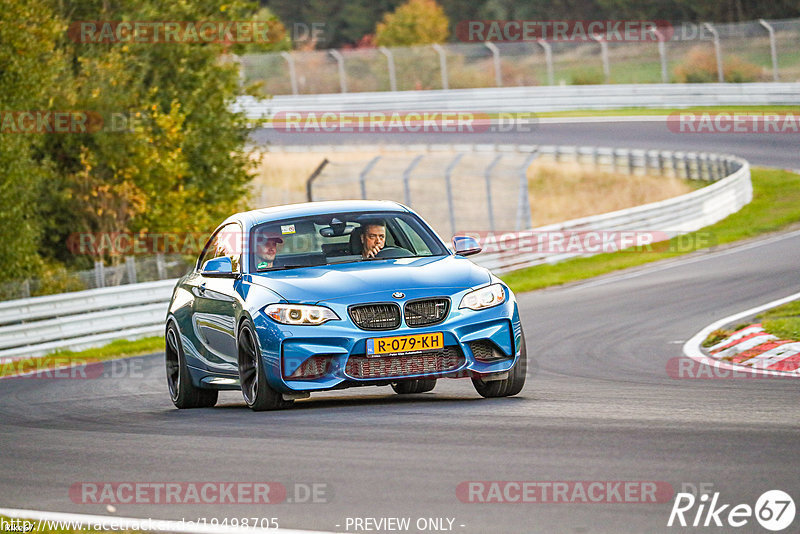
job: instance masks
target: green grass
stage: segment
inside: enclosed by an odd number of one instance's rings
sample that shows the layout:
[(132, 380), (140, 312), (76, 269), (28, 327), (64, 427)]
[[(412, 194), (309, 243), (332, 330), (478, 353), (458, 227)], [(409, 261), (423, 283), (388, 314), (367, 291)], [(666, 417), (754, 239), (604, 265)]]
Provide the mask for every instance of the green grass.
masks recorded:
[(678, 256), (714, 245), (720, 245), (778, 230), (800, 220), (800, 175), (786, 171), (773, 169), (752, 168), (752, 178), (754, 193), (754, 200), (738, 212), (715, 224), (697, 232), (677, 237), (664, 244), (655, 244), (652, 251), (632, 250), (573, 259), (554, 264), (539, 265), (500, 276), (514, 292), (523, 292), (573, 282), (616, 271)]
[(116, 340), (104, 346), (80, 351), (58, 351), (39, 358), (28, 358), (17, 360), (12, 364), (0, 365), (0, 376), (7, 376), (33, 370), (44, 370), (69, 364), (83, 364), (164, 351), (164, 337), (149, 337), (131, 341), (125, 340)]
[(766, 331), (782, 339), (789, 340), (800, 340), (800, 301), (794, 301), (761, 313), (758, 317)]
[(644, 108), (626, 108), (602, 110), (578, 110), (543, 112), (534, 114), (539, 118), (554, 117), (585, 117), (628, 116), (666, 116), (674, 113), (685, 112), (700, 112), (719, 113), (723, 112), (734, 113), (791, 113), (796, 114), (800, 113), (797, 106), (693, 106), (695, 107), (662, 109)]

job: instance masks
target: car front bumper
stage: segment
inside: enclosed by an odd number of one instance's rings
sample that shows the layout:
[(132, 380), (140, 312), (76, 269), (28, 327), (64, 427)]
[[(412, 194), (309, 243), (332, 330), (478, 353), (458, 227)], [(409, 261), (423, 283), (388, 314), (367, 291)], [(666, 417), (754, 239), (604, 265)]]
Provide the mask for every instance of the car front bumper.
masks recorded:
[[(346, 308), (331, 307), (343, 319), (318, 326), (295, 326), (279, 325), (262, 313), (253, 318), (261, 347), (263, 362), (270, 387), (285, 393), (326, 390), (359, 385), (382, 384), (403, 379), (444, 377), (453, 378), (502, 373), (511, 369), (519, 357), (522, 339), (520, 320), (515, 299), (509, 290), (506, 302), (492, 308), (478, 311), (453, 308), (444, 322), (433, 326), (412, 328), (404, 326), (393, 330), (367, 331), (357, 328), (348, 316)], [(367, 339), (437, 332), (443, 333), (444, 350), (397, 356), (366, 357)], [(290, 378), (302, 365), (318, 370), (311, 378)], [(478, 351), (491, 346), (491, 357), (486, 358), (487, 350)]]

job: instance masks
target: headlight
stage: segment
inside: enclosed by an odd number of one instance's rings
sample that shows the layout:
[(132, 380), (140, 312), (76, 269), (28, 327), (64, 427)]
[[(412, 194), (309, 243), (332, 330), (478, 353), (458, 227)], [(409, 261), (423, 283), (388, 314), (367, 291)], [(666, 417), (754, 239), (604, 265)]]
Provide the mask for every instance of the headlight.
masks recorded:
[(289, 304), (273, 304), (266, 307), (263, 312), (277, 322), (282, 324), (293, 325), (319, 325), (331, 320), (338, 320), (340, 319), (336, 313), (327, 307), (311, 305)]
[(502, 304), (506, 299), (506, 294), (502, 284), (494, 284), (467, 293), (462, 299), (459, 308), (468, 308), (474, 310), (479, 310), (493, 307)]

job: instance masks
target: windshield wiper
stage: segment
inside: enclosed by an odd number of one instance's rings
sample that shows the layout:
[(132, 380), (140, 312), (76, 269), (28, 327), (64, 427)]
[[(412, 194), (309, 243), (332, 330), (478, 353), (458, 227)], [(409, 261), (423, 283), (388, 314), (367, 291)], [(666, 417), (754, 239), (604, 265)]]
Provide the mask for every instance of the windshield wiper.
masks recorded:
[(257, 272), (267, 272), (274, 271), (295, 269), (299, 268), (310, 267), (325, 265), (326, 264), (291, 264), (287, 265), (276, 266), (264, 269), (258, 269)]

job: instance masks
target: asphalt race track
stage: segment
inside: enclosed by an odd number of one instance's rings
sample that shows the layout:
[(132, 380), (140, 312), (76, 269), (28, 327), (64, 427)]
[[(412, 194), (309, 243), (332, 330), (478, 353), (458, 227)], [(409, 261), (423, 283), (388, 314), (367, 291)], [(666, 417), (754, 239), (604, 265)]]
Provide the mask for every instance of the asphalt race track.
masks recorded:
[[(304, 488), (319, 483), (326, 493), (318, 501), (269, 505), (119, 504), (114, 515), (171, 519), (276, 517), (281, 527), (356, 532), (348, 518), (410, 518), (412, 528), (419, 518), (450, 518), (454, 533), (683, 532), (691, 529), (667, 526), (674, 499), (656, 503), (464, 503), (455, 491), (465, 481), (652, 481), (668, 483), (676, 493), (686, 485), (712, 484), (721, 504), (754, 504), (764, 491), (780, 489), (800, 499), (800, 418), (797, 413), (800, 390), (796, 381), (768, 379), (674, 379), (667, 372), (668, 361), (680, 356), (683, 342), (714, 320), (800, 290), (800, 232), (790, 232), (560, 288), (519, 295), (531, 363), (526, 387), (518, 397), (488, 400), (479, 397), (468, 380), (441, 380), (432, 393), (401, 397), (382, 387), (319, 394), (284, 412), (250, 413), (237, 392), (225, 392), (216, 408), (178, 412), (168, 400), (162, 354), (135, 359), (116, 377), (80, 380), (0, 379), (0, 504), (5, 507), (108, 515), (105, 505), (77, 503), (70, 498), (69, 487), (80, 482), (271, 481), (285, 485), (290, 501), (304, 500)], [(694, 137), (648, 137), (652, 124), (541, 125), (533, 140), (505, 139), (495, 141), (663, 148), (699, 148), (734, 153), (764, 164), (800, 169), (796, 136)], [(766, 532), (752, 516), (743, 528), (711, 527), (691, 531)], [(784, 532), (798, 532), (799, 518)], [(685, 515), (692, 522), (697, 506)], [(261, 141), (276, 134), (262, 131)]]
[(526, 124), (515, 127), (512, 131), (473, 133), (342, 133), (330, 134), (289, 132), (261, 128), (253, 137), (258, 144), (269, 143), (278, 145), (329, 144), (371, 144), (383, 142), (397, 144), (422, 143), (495, 143), (592, 146), (647, 149), (662, 149), (717, 152), (735, 154), (748, 160), (751, 164), (793, 169), (800, 169), (800, 133), (777, 134), (709, 133), (677, 133), (670, 131), (665, 119), (644, 121), (635, 117), (622, 121), (615, 121), (610, 117), (607, 122)]

